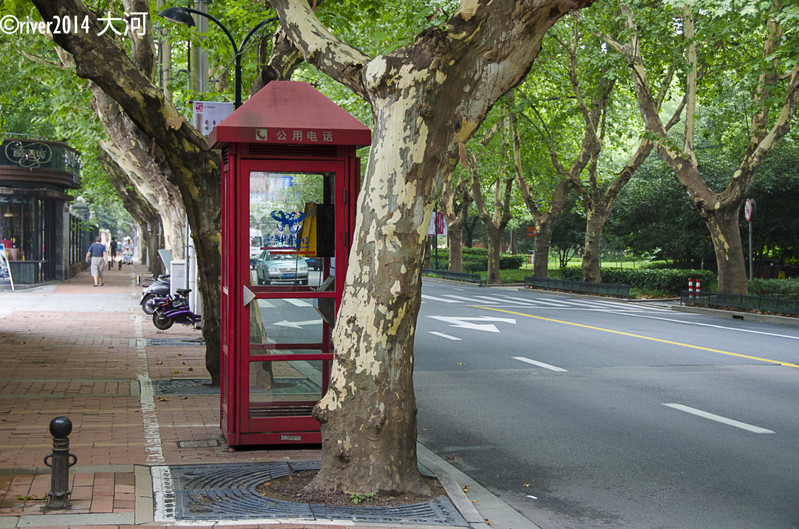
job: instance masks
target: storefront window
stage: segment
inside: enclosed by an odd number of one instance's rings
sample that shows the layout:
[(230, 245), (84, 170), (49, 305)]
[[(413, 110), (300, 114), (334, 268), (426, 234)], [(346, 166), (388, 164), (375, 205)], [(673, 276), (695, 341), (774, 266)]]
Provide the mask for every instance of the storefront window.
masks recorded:
[(9, 260), (41, 260), (41, 245), (40, 228), (42, 224), (40, 202), (32, 197), (5, 196), (0, 198), (0, 239), (6, 247)]

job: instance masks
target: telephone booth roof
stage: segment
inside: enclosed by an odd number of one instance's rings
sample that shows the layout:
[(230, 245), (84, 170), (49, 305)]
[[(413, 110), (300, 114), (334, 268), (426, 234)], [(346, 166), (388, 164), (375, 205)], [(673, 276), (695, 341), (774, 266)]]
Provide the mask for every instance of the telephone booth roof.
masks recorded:
[(371, 144), (371, 132), (367, 127), (308, 83), (296, 81), (271, 81), (220, 123), (209, 135), (209, 144), (215, 149), (233, 143), (267, 143), (275, 145), (309, 145), (328, 146), (339, 145), (363, 147)]

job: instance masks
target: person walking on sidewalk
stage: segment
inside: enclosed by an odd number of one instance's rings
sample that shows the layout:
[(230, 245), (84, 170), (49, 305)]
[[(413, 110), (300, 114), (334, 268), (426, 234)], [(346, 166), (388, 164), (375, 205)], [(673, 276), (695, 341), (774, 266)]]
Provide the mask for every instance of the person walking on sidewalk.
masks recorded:
[(117, 256), (117, 246), (118, 244), (115, 238), (112, 238), (110, 244), (110, 259), (108, 263), (108, 269), (111, 270), (113, 266)]
[(106, 247), (101, 242), (101, 237), (98, 235), (88, 249), (86, 256), (86, 262), (90, 264), (90, 269), (94, 282), (95, 287), (103, 285), (103, 270), (104, 272), (107, 256)]

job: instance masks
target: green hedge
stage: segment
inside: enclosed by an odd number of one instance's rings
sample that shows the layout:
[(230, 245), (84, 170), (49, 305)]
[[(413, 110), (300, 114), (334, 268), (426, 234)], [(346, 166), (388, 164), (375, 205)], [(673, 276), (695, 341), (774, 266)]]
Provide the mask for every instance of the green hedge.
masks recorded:
[[(680, 291), (688, 288), (688, 278), (701, 280), (701, 290), (715, 290), (716, 282), (716, 276), (715, 272), (704, 270), (655, 269), (601, 268), (602, 281), (606, 283), (626, 284), (633, 288), (653, 292), (665, 292), (672, 295), (679, 295)], [(582, 267), (568, 267), (563, 270), (563, 279), (578, 281), (582, 280), (583, 272)]]
[[(465, 272), (483, 272), (487, 271), (487, 255), (470, 254), (468, 257), (464, 253), (463, 260), (463, 267)], [(512, 270), (519, 269), (525, 261), (525, 255), (520, 255), (500, 254), (500, 270)]]
[[(465, 272), (487, 272), (487, 249), (483, 248), (472, 248), (462, 247), (462, 256), (463, 268)], [(526, 256), (522, 254), (510, 255), (512, 254), (500, 254), (500, 270), (507, 270), (519, 269), (525, 262)], [(447, 269), (449, 261), (449, 250), (445, 248), (439, 248), (438, 253), (438, 269)], [(435, 267), (435, 250), (431, 250), (430, 261), (431, 267)]]
[(799, 279), (753, 279), (749, 285), (749, 295), (754, 296), (776, 298), (799, 299)]

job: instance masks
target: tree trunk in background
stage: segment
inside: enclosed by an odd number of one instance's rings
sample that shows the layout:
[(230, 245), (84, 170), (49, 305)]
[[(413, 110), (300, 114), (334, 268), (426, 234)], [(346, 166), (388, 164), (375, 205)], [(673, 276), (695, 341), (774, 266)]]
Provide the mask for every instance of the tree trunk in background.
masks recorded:
[(113, 143), (101, 142), (101, 146), (121, 168), (142, 196), (151, 203), (160, 216), (163, 229), (165, 248), (169, 250), (174, 258), (182, 258), (186, 244), (186, 214), (178, 187), (168, 181), (169, 168), (163, 166), (163, 153), (157, 147), (153, 148), (151, 139), (141, 132), (119, 108), (117, 104), (93, 83), (92, 88), (95, 95), (94, 108), (103, 126)]
[[(748, 278), (739, 226), (739, 211), (731, 208), (717, 211), (705, 218), (714, 247), (715, 254), (719, 269), (718, 282), (718, 292), (736, 293), (748, 291)], [(725, 273), (720, 273), (723, 268)]]
[[(469, 212), (473, 201), (469, 186), (465, 179), (460, 179), (454, 190), (451, 181), (442, 194), (440, 202), (447, 224), (447, 237), (449, 252), (449, 270), (453, 272), (462, 273), (463, 269), (462, 249), (463, 245), (463, 230), (468, 218)], [(455, 203), (459, 197), (460, 204)]]
[(151, 256), (148, 270), (154, 274), (162, 271), (162, 263), (155, 253), (159, 247), (159, 243), (156, 229), (155, 234), (146, 233), (147, 226), (160, 226), (160, 216), (151, 203), (142, 196), (131, 182), (128, 176), (107, 152), (103, 151), (99, 159), (107, 173), (109, 180), (119, 195), (125, 208), (142, 229), (143, 235), (140, 242), (142, 252), (143, 264), (146, 263), (146, 255)]
[(552, 235), (557, 217), (548, 217), (536, 222), (536, 237), (534, 249), (533, 266), (533, 276), (546, 278), (548, 275), (549, 251), (550, 253)]
[(479, 221), (479, 216), (473, 216), (469, 222), (468, 218), (464, 225), (464, 229), (466, 234), (464, 245), (468, 248), (473, 248), (474, 240), (474, 234), (476, 226)]
[(609, 214), (609, 208), (598, 207), (586, 208), (586, 231), (584, 252), (582, 261), (583, 273), (583, 281), (601, 283), (601, 273), (600, 266), (601, 260), (602, 238), (603, 229)]
[(472, 188), (472, 193), (479, 217), (486, 229), (487, 241), (487, 275), (486, 284), (500, 284), (500, 257), (502, 236), (507, 225), (513, 216), (510, 207), (510, 197), (512, 190), (514, 178), (507, 176), (504, 180), (498, 177), (495, 183), (493, 211), (489, 211), (485, 202), (482, 191), (477, 162), (475, 157), (466, 153), (465, 145), (460, 146), (460, 163), (471, 174)]

